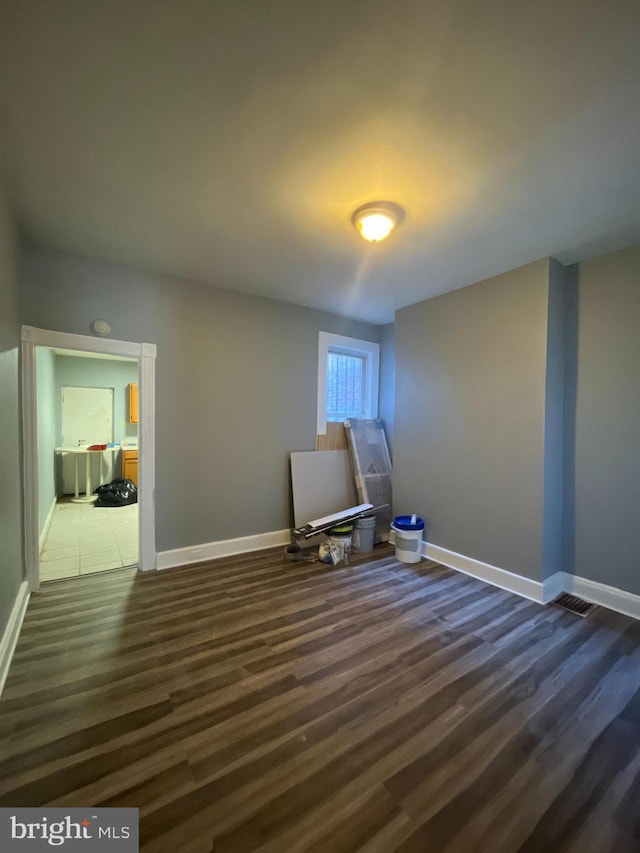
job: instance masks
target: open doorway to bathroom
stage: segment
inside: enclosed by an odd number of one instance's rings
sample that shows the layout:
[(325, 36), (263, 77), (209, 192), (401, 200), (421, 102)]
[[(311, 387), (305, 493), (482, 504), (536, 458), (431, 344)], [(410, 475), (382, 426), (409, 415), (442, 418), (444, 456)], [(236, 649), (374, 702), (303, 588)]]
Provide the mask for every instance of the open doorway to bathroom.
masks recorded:
[[(155, 569), (155, 345), (74, 334), (23, 326), (21, 336), (24, 504), (24, 558), (29, 592), (39, 589), (43, 565), (43, 581), (101, 571), (137, 564), (141, 571)], [(95, 491), (99, 484), (123, 477), (136, 483), (138, 503), (96, 508)], [(74, 423), (73, 408), (81, 397), (93, 396), (87, 423)], [(99, 369), (98, 361), (103, 362), (101, 370), (133, 371), (124, 381), (100, 378), (88, 373)], [(62, 399), (63, 386), (71, 404), (70, 412), (63, 414)], [(67, 526), (55, 524), (66, 512)], [(123, 399), (118, 388), (127, 384)], [(40, 560), (46, 550), (48, 559)]]
[[(111, 355), (40, 346), (35, 349), (38, 434), (38, 512), (39, 578), (43, 582), (138, 565), (138, 506), (137, 502), (138, 414), (138, 359)], [(96, 491), (106, 488), (113, 483), (107, 499)]]

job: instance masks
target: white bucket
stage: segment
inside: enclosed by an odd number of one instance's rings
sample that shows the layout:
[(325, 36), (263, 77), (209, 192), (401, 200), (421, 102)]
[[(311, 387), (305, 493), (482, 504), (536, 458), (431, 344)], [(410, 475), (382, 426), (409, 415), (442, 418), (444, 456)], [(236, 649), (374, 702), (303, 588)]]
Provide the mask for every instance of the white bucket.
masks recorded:
[(340, 535), (332, 534), (326, 538), (335, 545), (338, 551), (339, 561), (348, 564), (352, 546), (352, 535)]
[(420, 562), (424, 527), (424, 521), (416, 517), (399, 516), (395, 518), (393, 523), (390, 526), (395, 535), (395, 540), (396, 558), (405, 563), (415, 563)]
[(354, 523), (354, 527), (352, 537), (352, 548), (354, 552), (361, 553), (369, 553), (373, 551), (375, 534), (376, 518), (372, 516), (358, 519)]

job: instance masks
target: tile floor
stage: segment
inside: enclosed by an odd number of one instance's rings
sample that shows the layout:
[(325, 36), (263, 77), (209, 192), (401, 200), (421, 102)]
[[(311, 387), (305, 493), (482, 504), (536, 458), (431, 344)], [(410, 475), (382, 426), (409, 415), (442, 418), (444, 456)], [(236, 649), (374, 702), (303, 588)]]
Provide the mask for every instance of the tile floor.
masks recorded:
[(97, 508), (92, 504), (76, 504), (62, 497), (57, 503), (40, 557), (40, 581), (53, 580), (93, 573), (135, 564), (138, 560), (138, 505), (108, 508)]

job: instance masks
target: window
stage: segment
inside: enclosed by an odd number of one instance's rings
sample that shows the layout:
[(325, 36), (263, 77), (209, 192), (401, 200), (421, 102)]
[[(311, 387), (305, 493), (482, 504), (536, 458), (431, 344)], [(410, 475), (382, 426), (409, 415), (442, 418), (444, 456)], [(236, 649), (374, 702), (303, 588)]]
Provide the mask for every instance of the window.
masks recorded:
[(361, 356), (335, 352), (330, 350), (328, 354), (327, 369), (326, 417), (327, 421), (339, 421), (349, 417), (362, 418), (364, 414), (364, 389), (363, 385), (366, 371), (366, 360)]
[(326, 422), (331, 421), (343, 422), (346, 418), (377, 418), (378, 400), (379, 344), (329, 333), (319, 332), (318, 392), (318, 408), (317, 431), (319, 435), (326, 434)]

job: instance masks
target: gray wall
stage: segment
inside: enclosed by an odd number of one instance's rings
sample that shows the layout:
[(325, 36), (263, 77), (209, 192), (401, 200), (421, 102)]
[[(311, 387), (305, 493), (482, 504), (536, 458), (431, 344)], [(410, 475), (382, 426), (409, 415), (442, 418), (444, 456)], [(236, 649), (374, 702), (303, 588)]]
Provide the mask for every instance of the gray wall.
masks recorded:
[(38, 511), (39, 535), (43, 532), (44, 526), (56, 496), (55, 479), (55, 448), (58, 444), (56, 433), (56, 403), (55, 374), (56, 357), (53, 350), (45, 347), (36, 347), (37, 416), (38, 458)]
[(565, 372), (565, 339), (566, 287), (569, 271), (555, 259), (549, 259), (548, 307), (547, 320), (547, 361), (545, 391), (544, 493), (543, 498), (543, 542), (542, 575), (546, 578), (563, 569), (563, 551), (564, 539), (563, 516), (564, 485), (563, 478)]
[(388, 444), (391, 452), (393, 443), (395, 400), (395, 325), (391, 323), (380, 327), (380, 382), (379, 405), (379, 417), (383, 420)]
[(577, 364), (575, 398), (575, 574), (640, 594), (640, 245), (622, 251), (602, 256), (580, 265), (578, 287)]
[(20, 585), (23, 579), (22, 550), (22, 530), (20, 458), (18, 350), (20, 333), (18, 308), (16, 294), (16, 236), (6, 197), (0, 180), (0, 435), (2, 439), (2, 451), (0, 460), (0, 638), (4, 631)]
[(395, 324), (396, 354), (396, 394), (394, 440), (394, 513), (419, 513), (427, 522), (426, 538), (432, 543), (537, 580), (542, 580), (543, 550), (543, 514), (549, 265), (546, 259), (505, 274), (398, 311)]
[(573, 574), (575, 566), (575, 452), (577, 369), (578, 345), (578, 294), (579, 264), (565, 268), (565, 296), (564, 353), (565, 371), (564, 384), (563, 431), (563, 506), (562, 510), (563, 522), (563, 570)]
[(156, 432), (156, 534), (158, 551), (289, 527), (288, 452), (314, 449), (316, 430), (318, 334), (320, 330), (377, 341), (379, 328), (316, 311), (153, 274), (28, 245), (23, 246), (21, 293), (22, 322), (46, 328), (88, 335), (91, 320), (102, 317), (112, 323), (112, 338), (157, 343)]

